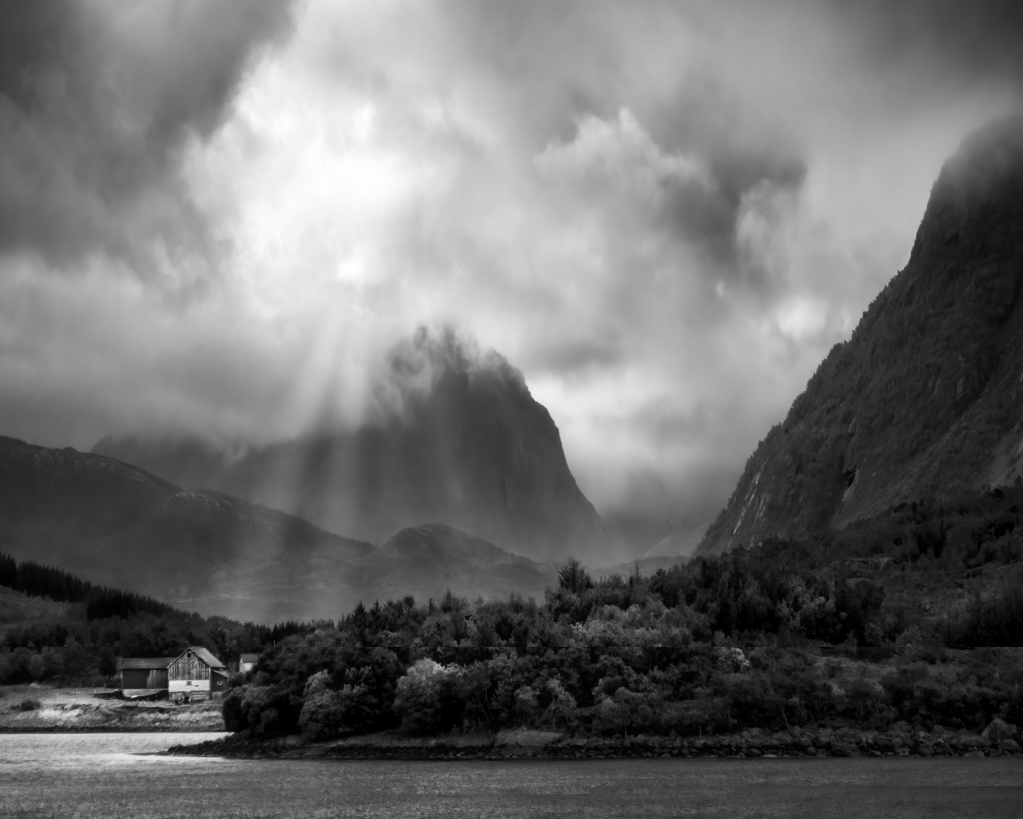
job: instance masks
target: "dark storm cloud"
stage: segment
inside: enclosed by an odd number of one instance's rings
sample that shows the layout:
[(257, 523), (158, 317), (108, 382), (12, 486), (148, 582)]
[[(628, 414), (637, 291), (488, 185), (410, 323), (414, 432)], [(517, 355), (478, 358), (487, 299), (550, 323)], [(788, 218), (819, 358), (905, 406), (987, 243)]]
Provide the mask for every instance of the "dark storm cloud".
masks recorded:
[(714, 269), (731, 273), (750, 272), (741, 269), (737, 229), (745, 197), (759, 186), (768, 185), (779, 191), (798, 192), (806, 174), (806, 165), (800, 158), (772, 151), (770, 145), (758, 149), (728, 153), (721, 151), (707, 157), (713, 186), (680, 185), (669, 187), (663, 218), (666, 228), (677, 233), (681, 239), (701, 249), (720, 266)]
[(898, 2), (875, 0), (853, 3), (835, 1), (831, 4), (839, 18), (859, 26), (866, 37), (870, 56), (889, 62), (899, 62), (925, 51), (933, 59), (938, 73), (952, 73), (968, 80), (982, 80), (992, 77), (1009, 78), (1023, 85), (1023, 5), (1013, 0), (904, 0)]
[(569, 374), (578, 374), (591, 369), (601, 369), (620, 365), (625, 355), (624, 347), (610, 332), (608, 335), (582, 339), (567, 339), (557, 346), (539, 351), (532, 364), (551, 372)]
[(179, 254), (200, 261), (209, 250), (208, 227), (179, 177), (178, 157), (189, 136), (208, 137), (221, 122), (255, 47), (284, 35), (290, 22), (290, 4), (269, 0), (204, 3), (176, 0), (141, 3), (1, 0), (0, 15), (0, 252), (35, 251), (53, 264), (64, 265), (100, 251), (113, 256), (138, 269)]
[[(678, 525), (696, 525), (724, 503), (751, 449), (785, 411), (832, 344), (847, 337), (862, 311), (906, 259), (932, 182), (963, 135), (1012, 106), (1021, 58), (1016, 4), (924, 2), (605, 0), (485, 2), (474, 0), (302, 0), (291, 32), (287, 6), (269, 3), (88, 0), (4, 5), (0, 4), (0, 432), (54, 445), (91, 446), (102, 434), (169, 430), (264, 443), (306, 433), (321, 423), (354, 424), (390, 389), (397, 406), (439, 368), (477, 362), (477, 354), (436, 334), (388, 359), (385, 353), (418, 326), (454, 326), (508, 357), (556, 421), (578, 483), (625, 540), (639, 547)], [(212, 257), (222, 273), (189, 298), (171, 299), (150, 280), (195, 281)], [(81, 275), (52, 275), (53, 266), (83, 268)], [(288, 35), (281, 48), (259, 49)]]
[(1, 0), (0, 5), (0, 93), (12, 100), (24, 109), (29, 108), (34, 100), (36, 85), (35, 78), (48, 67), (68, 58), (76, 45), (74, 33), (78, 23), (78, 7), (70, 0), (45, 0), (25, 3), (18, 0)]

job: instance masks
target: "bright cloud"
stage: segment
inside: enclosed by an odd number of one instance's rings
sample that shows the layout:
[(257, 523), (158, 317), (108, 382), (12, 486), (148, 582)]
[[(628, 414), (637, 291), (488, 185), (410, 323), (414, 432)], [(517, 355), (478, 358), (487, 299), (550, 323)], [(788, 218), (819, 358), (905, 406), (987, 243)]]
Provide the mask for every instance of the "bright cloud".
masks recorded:
[[(492, 4), (309, 0), (288, 8), (268, 3), (244, 25), (237, 14), (196, 8), (177, 18), (167, 3), (123, 13), (120, 4), (93, 2), (57, 33), (43, 14), (28, 27), (59, 52), (11, 43), (0, 71), (0, 432), (48, 444), (88, 447), (106, 433), (178, 430), (267, 441), (362, 417), (386, 351), (421, 325), (452, 325), (515, 363), (558, 423), (573, 471), (599, 510), (637, 549), (674, 526), (695, 525), (721, 507), (753, 446), (782, 415), (833, 343), (847, 338), (864, 307), (906, 260), (930, 187), (944, 159), (970, 130), (1019, 104), (1018, 26), (978, 7), (959, 25), (950, 24), (944, 3), (907, 4), (916, 28), (895, 26), (885, 4), (763, 3), (710, 4), (581, 2)], [(183, 52), (162, 47), (168, 24), (194, 45)]]

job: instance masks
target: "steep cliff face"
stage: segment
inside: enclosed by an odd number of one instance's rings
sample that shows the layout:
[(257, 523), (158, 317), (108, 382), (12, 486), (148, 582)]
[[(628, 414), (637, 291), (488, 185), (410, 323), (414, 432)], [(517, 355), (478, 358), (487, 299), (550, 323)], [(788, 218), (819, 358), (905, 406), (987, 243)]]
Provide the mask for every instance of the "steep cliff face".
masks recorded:
[(511, 551), (541, 560), (559, 560), (572, 554), (593, 562), (606, 561), (615, 554), (599, 516), (578, 487), (565, 458), (558, 429), (547, 410), (532, 398), (520, 374), (496, 356), (485, 367), (450, 360), (439, 364), (429, 389), (404, 395), (399, 409), (353, 432), (318, 435), (250, 450), (240, 457), (217, 456), (211, 448), (195, 442), (104, 439), (93, 451), (126, 460), (181, 485), (213, 488), (302, 517), (329, 530), (380, 544), (400, 529), (439, 522), (470, 533)]
[(903, 500), (946, 497), (964, 489), (1013, 482), (1023, 471), (1023, 234), (1023, 117), (995, 122), (972, 135), (943, 168), (932, 192), (906, 268), (896, 275), (868, 308), (850, 340), (833, 348), (781, 423), (773, 428), (753, 453), (729, 502), (700, 545), (702, 554), (753, 543), (768, 535), (797, 535), (870, 517)]

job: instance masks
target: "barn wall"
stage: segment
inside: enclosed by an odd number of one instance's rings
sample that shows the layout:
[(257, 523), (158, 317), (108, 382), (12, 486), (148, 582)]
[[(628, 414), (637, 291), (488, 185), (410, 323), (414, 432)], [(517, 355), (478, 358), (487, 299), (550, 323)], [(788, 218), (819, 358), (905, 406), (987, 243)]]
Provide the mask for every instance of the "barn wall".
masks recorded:
[(179, 680), (171, 679), (169, 682), (169, 693), (189, 693), (202, 691), (208, 693), (211, 687), (209, 679), (203, 680)]
[(174, 661), (169, 668), (169, 681), (188, 681), (209, 680), (210, 674), (210, 669), (204, 662), (194, 655), (185, 654)]

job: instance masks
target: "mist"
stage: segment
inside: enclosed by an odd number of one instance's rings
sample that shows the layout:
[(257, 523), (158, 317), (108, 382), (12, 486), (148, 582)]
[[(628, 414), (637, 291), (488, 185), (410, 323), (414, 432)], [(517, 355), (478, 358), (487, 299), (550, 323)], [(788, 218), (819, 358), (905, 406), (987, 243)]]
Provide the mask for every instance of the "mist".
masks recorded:
[(933, 179), (966, 133), (1020, 105), (1020, 12), (1006, 3), (779, 3), (517, 3), (499, 8), (476, 3), (5, 3), (0, 12), (0, 433), (51, 446), (88, 448), (105, 435), (196, 435), (217, 441), (263, 445), (326, 429), (351, 429), (401, 400), (416, 376), (396, 386), (393, 363), (423, 326), (437, 339), (450, 333), (475, 356), (502, 354), (556, 421), (576, 481), (620, 542), (636, 553), (673, 531), (694, 527), (720, 510), (753, 447), (780, 418), (832, 345), (847, 338), (864, 308), (906, 261)]

